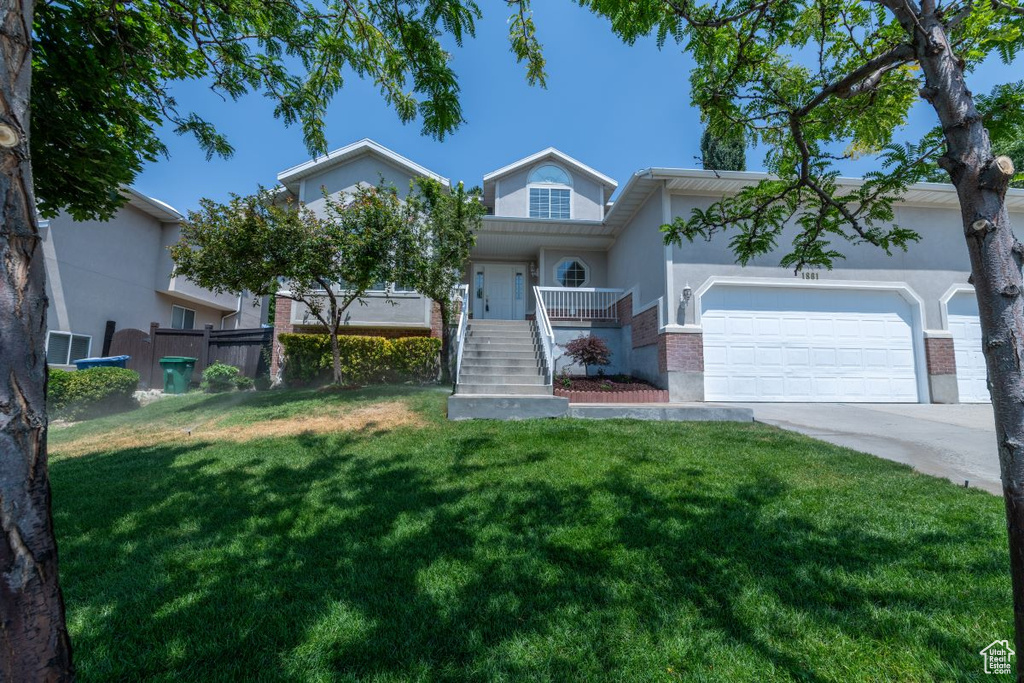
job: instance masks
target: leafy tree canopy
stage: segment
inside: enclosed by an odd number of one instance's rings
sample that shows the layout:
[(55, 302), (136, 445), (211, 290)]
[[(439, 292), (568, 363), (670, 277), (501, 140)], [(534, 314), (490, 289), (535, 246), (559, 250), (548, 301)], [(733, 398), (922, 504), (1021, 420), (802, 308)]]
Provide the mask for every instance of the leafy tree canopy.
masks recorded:
[[(973, 72), (990, 56), (1010, 65), (1024, 45), (1024, 7), (1015, 0), (962, 0), (945, 3), (892, 0), (825, 2), (821, 0), (725, 0), (715, 3), (667, 0), (581, 0), (581, 4), (610, 19), (614, 31), (628, 43), (654, 33), (661, 45), (670, 39), (684, 46), (697, 64), (690, 75), (693, 103), (699, 106), (712, 135), (728, 137), (742, 131), (749, 143), (768, 149), (764, 163), (771, 177), (665, 228), (668, 240), (707, 238), (721, 231), (732, 231), (731, 246), (741, 263), (780, 247), (779, 240), (786, 223), (795, 223), (799, 229), (781, 263), (791, 268), (828, 267), (842, 257), (841, 244), (867, 242), (888, 251), (906, 248), (920, 236), (894, 223), (893, 203), (911, 183), (932, 178), (937, 164), (954, 173), (963, 161), (948, 155), (946, 133), (940, 127), (919, 139), (900, 144), (894, 142), (915, 102), (935, 98), (924, 76), (919, 49), (937, 49), (934, 36), (925, 34), (922, 21), (938, 21), (966, 74)], [(1004, 153), (1013, 153), (1024, 121), (1024, 86), (1021, 82), (1003, 85), (976, 103), (988, 129)], [(864, 185), (839, 185), (838, 161), (869, 153), (879, 155), (880, 170), (867, 174)]]
[[(464, 121), (451, 55), (441, 45), (446, 38), (458, 45), (474, 34), (481, 12), (475, 0), (324, 0), (275, 0), (269, 3), (240, 0), (144, 0), (132, 3), (108, 3), (95, 0), (57, 0), (38, 4), (34, 21), (31, 152), (38, 209), (49, 217), (64, 209), (79, 219), (109, 217), (123, 202), (118, 187), (132, 183), (145, 164), (156, 160), (167, 151), (159, 133), (165, 124), (173, 133), (193, 135), (208, 155), (230, 156), (232, 144), (197, 112), (182, 110), (170, 92), (174, 82), (202, 79), (225, 98), (237, 99), (248, 93), (261, 93), (275, 102), (274, 114), (288, 125), (300, 125), (310, 154), (326, 153), (325, 113), (329, 102), (342, 90), (345, 72), (372, 80), (403, 123), (420, 118), (424, 133), (442, 140)], [(510, 0), (510, 40), (514, 55), (527, 65), (527, 80), (544, 85), (543, 60), (526, 0)]]
[(734, 136), (727, 138), (719, 138), (706, 129), (701, 136), (701, 155), (702, 167), (707, 170), (740, 171), (746, 171), (746, 164), (745, 143), (742, 136)]

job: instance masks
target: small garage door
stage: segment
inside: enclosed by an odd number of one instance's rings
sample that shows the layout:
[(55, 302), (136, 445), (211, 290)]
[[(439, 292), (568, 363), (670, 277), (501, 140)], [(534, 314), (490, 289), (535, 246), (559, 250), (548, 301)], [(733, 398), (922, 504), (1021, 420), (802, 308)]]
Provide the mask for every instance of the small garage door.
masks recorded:
[(974, 292), (961, 292), (954, 295), (948, 303), (947, 316), (949, 329), (953, 336), (959, 399), (960, 403), (980, 403), (991, 402), (987, 384), (987, 370), (982, 350), (982, 338), (976, 298)]
[(705, 366), (705, 399), (711, 401), (875, 402), (918, 402), (911, 306), (898, 292), (804, 287), (718, 286), (705, 292), (701, 302)]

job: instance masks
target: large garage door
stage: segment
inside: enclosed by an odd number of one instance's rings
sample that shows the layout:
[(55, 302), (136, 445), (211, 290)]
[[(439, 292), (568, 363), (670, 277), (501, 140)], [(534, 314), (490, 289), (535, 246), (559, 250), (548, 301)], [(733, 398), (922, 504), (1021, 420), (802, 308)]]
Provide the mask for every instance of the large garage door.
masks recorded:
[(960, 403), (982, 403), (991, 401), (987, 385), (987, 370), (982, 350), (982, 338), (976, 298), (973, 292), (962, 292), (953, 296), (948, 303), (948, 327), (953, 336), (959, 398)]
[(801, 287), (735, 286), (715, 285), (701, 299), (705, 368), (705, 399), (712, 401), (872, 402), (918, 402), (911, 306), (898, 292)]

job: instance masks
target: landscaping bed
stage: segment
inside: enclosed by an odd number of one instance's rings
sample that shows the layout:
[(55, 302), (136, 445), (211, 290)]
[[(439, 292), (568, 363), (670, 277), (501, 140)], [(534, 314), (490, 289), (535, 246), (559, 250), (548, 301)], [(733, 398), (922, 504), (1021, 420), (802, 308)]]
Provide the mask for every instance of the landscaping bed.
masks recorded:
[(669, 403), (668, 391), (660, 389), (643, 380), (623, 375), (602, 377), (584, 376), (560, 376), (555, 378), (554, 395), (570, 399), (570, 403)]

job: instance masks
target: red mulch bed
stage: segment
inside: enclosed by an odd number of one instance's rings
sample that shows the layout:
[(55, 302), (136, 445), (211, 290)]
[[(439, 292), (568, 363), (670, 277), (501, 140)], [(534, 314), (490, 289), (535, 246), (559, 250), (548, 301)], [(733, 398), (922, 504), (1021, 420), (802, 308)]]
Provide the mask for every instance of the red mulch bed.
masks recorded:
[(571, 403), (668, 403), (668, 391), (660, 389), (643, 380), (623, 375), (616, 376), (598, 377), (571, 376), (569, 388), (564, 385), (562, 376), (556, 376), (554, 383), (554, 395), (568, 398)]

